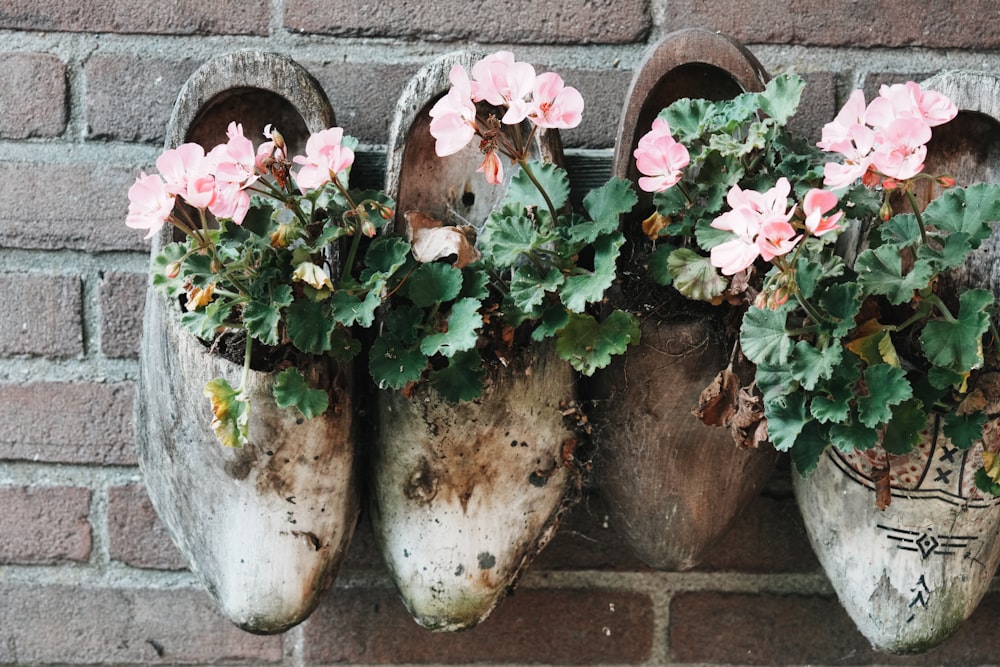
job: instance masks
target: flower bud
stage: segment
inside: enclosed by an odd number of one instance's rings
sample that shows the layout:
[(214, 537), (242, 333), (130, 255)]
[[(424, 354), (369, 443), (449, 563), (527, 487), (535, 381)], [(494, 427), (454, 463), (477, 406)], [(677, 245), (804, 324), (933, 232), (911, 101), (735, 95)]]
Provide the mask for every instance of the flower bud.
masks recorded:
[(955, 179), (949, 176), (943, 176), (940, 176), (936, 179), (938, 184), (944, 188), (952, 188), (955, 184)]
[(366, 216), (363, 220), (361, 224), (361, 233), (369, 237), (374, 237), (377, 231), (376, 227), (372, 221)]
[(882, 184), (882, 188), (887, 191), (892, 191), (900, 187), (900, 183), (896, 179), (890, 178), (886, 178)]
[(888, 221), (892, 217), (893, 213), (892, 207), (888, 201), (885, 201), (880, 208), (879, 213), (879, 218), (883, 221)]
[(167, 265), (165, 272), (166, 277), (169, 279), (174, 279), (180, 274), (181, 264), (178, 260)]

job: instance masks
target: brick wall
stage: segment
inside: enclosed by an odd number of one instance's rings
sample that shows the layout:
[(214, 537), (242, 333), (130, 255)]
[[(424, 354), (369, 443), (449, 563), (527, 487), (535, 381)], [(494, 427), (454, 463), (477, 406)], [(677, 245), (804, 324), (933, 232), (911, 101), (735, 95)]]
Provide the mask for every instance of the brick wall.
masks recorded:
[(840, 608), (809, 547), (791, 494), (787, 461), (701, 568), (687, 573), (652, 572), (622, 551), (596, 495), (585, 498), (515, 592), (487, 623), (468, 633), (437, 635), (419, 629), (406, 615), (379, 560), (364, 518), (338, 583), (308, 622), (280, 636), (255, 637), (225, 622), (191, 576), (150, 508), (133, 451), (131, 423), (147, 253), (139, 234), (123, 228), (127, 190), (139, 168), (151, 166), (160, 149), (171, 106), (185, 78), (204, 60), (242, 47), (290, 54), (318, 78), (334, 105), (339, 122), (366, 144), (361, 158), (377, 168), (398, 90), (420, 65), (439, 53), (472, 45), (509, 46), (523, 59), (560, 72), (584, 93), (589, 106), (583, 126), (563, 135), (570, 150), (609, 159), (614, 130), (630, 76), (647, 46), (669, 31), (694, 25), (726, 32), (745, 42), (771, 72), (797, 71), (810, 83), (797, 129), (815, 137), (850, 90), (954, 68), (1000, 71), (1000, 8), (991, 0), (900, 2), (893, 0), (746, 0), (737, 5), (717, 0), (512, 0), (503, 4), (390, 0), (350, 3), (315, 0), (231, 0), (140, 3), (119, 0), (4, 0), (0, 20), (0, 292), (7, 300), (0, 312), (0, 664), (518, 664), (765, 665), (980, 664), (1000, 662), (995, 616), (1000, 612), (1000, 593), (990, 593), (972, 619), (938, 651), (919, 658), (891, 658), (873, 653)]

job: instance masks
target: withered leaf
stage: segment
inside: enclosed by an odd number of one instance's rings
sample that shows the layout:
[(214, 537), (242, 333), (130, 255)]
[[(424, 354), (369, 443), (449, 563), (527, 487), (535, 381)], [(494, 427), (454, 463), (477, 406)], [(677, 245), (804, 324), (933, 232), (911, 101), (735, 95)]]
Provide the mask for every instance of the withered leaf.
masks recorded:
[(444, 226), (442, 222), (434, 219), (419, 211), (408, 211), (404, 214), (407, 224), (407, 234), (415, 260), (426, 263), (452, 256), (457, 257), (453, 265), (457, 268), (462, 268), (479, 259), (480, 255), (474, 246), (475, 232), (471, 227)]

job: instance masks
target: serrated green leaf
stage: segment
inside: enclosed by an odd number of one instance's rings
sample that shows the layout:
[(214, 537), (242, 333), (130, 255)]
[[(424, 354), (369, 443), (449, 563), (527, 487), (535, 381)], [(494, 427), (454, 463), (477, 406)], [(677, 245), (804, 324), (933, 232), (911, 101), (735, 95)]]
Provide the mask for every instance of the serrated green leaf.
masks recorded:
[(461, 290), (459, 294), (459, 298), (474, 298), (480, 300), (485, 299), (489, 294), (489, 276), (482, 268), (481, 263), (475, 263), (462, 268), (462, 274), (463, 280)]
[(603, 185), (590, 191), (584, 198), (583, 205), (593, 222), (612, 226), (607, 231), (617, 229), (620, 216), (631, 211), (639, 199), (633, 189), (631, 181), (621, 178), (612, 178)]
[(545, 308), (537, 319), (537, 323), (532, 331), (531, 338), (538, 343), (547, 338), (555, 335), (568, 324), (570, 317), (569, 311), (560, 304), (557, 303)]
[(812, 391), (820, 381), (829, 379), (840, 362), (843, 349), (836, 339), (830, 341), (824, 349), (820, 350), (804, 340), (799, 340), (795, 345), (792, 352), (789, 365), (794, 378), (807, 390)]
[(421, 342), (420, 348), (422, 353), (428, 357), (439, 354), (452, 358), (456, 353), (474, 349), (478, 338), (478, 330), (482, 325), (482, 317), (479, 312), (481, 304), (478, 300), (469, 298), (457, 301), (452, 305), (448, 318), (447, 328), (446, 332), (427, 335)]
[(674, 286), (682, 295), (694, 300), (711, 301), (722, 294), (728, 285), (727, 281), (711, 263), (710, 258), (699, 254), (688, 248), (679, 248), (669, 253), (666, 268)]
[(444, 399), (453, 403), (474, 400), (482, 394), (484, 373), (479, 353), (473, 350), (458, 353), (451, 357), (446, 367), (433, 371), (429, 376), (429, 383)]
[(250, 301), (243, 306), (242, 319), (250, 335), (267, 345), (276, 346), (279, 341), (279, 333), (278, 329), (281, 319), (280, 306), (270, 303), (264, 303), (257, 301)]
[(377, 276), (387, 280), (406, 263), (410, 247), (409, 243), (402, 238), (391, 236), (379, 236), (372, 241), (365, 254), (364, 262), (366, 269), (361, 276), (361, 283), (365, 284)]
[(909, 301), (913, 296), (914, 292), (925, 288), (934, 274), (933, 269), (926, 260), (916, 260), (908, 273), (903, 276), (901, 249), (893, 244), (887, 244), (874, 249), (865, 250), (858, 257), (855, 264), (859, 282), (862, 286), (866, 294), (884, 295), (894, 306)]
[(424, 308), (455, 299), (458, 295), (462, 287), (462, 271), (451, 265), (442, 263), (427, 263), (420, 265), (414, 270), (405, 284), (402, 292), (418, 307)]
[(896, 215), (879, 226), (878, 230), (883, 242), (897, 245), (899, 247), (905, 247), (920, 241), (921, 237), (920, 226), (915, 215), (910, 213)]
[(321, 354), (331, 349), (331, 334), (336, 324), (330, 314), (329, 308), (326, 303), (314, 301), (307, 299), (298, 299), (286, 308), (286, 330), (293, 345), (301, 351), (314, 354)]
[(983, 437), (983, 426), (988, 418), (984, 412), (975, 412), (961, 415), (951, 412), (945, 416), (942, 429), (945, 436), (957, 447), (964, 450), (970, 448)]
[(768, 437), (778, 451), (789, 451), (795, 444), (805, 424), (812, 420), (806, 409), (806, 394), (798, 392), (778, 397), (765, 403), (765, 412), (768, 424)]
[(764, 91), (759, 94), (761, 109), (770, 117), (775, 120), (778, 125), (785, 125), (796, 112), (805, 83), (801, 77), (793, 74), (784, 74), (772, 78), (766, 85)]
[(544, 277), (540, 276), (538, 269), (534, 266), (529, 264), (517, 267), (514, 271), (510, 283), (510, 297), (517, 308), (526, 313), (533, 313), (545, 300), (546, 293), (555, 291), (564, 283), (565, 278), (561, 272), (552, 268)]
[(981, 468), (975, 472), (974, 481), (977, 489), (993, 495), (1000, 495), (1000, 483), (997, 483), (992, 480), (985, 468)]
[(560, 291), (560, 297), (566, 307), (573, 312), (582, 312), (588, 304), (600, 301), (615, 279), (619, 251), (625, 240), (622, 234), (618, 232), (601, 236), (594, 243), (593, 271), (567, 277)]
[[(249, 231), (258, 236), (263, 236), (267, 234), (271, 225), (272, 218), (274, 211), (273, 207), (265, 203), (262, 199), (258, 198), (255, 205), (248, 210), (240, 227), (245, 230)], [(227, 226), (237, 227), (235, 224), (223, 223)]]
[(696, 99), (682, 98), (670, 104), (667, 108), (660, 112), (659, 117), (667, 121), (674, 135), (681, 143), (688, 144), (698, 139), (705, 130), (715, 113), (716, 107), (714, 103), (704, 99)]
[(849, 422), (832, 425), (829, 430), (830, 442), (840, 450), (846, 453), (850, 453), (854, 451), (864, 451), (875, 447), (879, 441), (879, 431), (853, 420)]
[(670, 271), (669, 266), (669, 257), (676, 248), (670, 244), (660, 243), (657, 247), (649, 256), (647, 260), (647, 269), (649, 277), (657, 283), (664, 286), (669, 285), (673, 282), (673, 275)]
[(530, 252), (542, 243), (542, 239), (531, 220), (523, 216), (502, 216), (493, 215), (487, 222), (480, 244), (484, 258), (488, 259), (493, 265), (501, 268), (512, 266), (519, 262), (523, 255)]
[(570, 362), (574, 369), (589, 377), (596, 369), (607, 367), (614, 355), (623, 353), (629, 344), (637, 344), (641, 335), (637, 319), (632, 315), (623, 311), (614, 311), (603, 323), (588, 314), (570, 313), (568, 322), (556, 335), (556, 349), (561, 358)]
[[(515, 204), (525, 207), (536, 207), (547, 211), (547, 203), (540, 190), (539, 186), (546, 192), (553, 206), (557, 211), (564, 206), (568, 200), (570, 192), (570, 184), (568, 176), (565, 170), (554, 164), (535, 161), (529, 161), (525, 167), (519, 170), (512, 178), (503, 205)], [(538, 184), (537, 186), (527, 174), (526, 169), (530, 170)]]
[(216, 299), (204, 307), (198, 310), (184, 312), (181, 317), (181, 325), (203, 340), (210, 341), (214, 340), (220, 328), (224, 326), (231, 313), (232, 304), (229, 300)]
[(326, 412), (329, 402), (328, 392), (310, 387), (302, 373), (296, 368), (290, 367), (277, 374), (273, 387), (273, 394), (277, 405), (284, 409), (293, 407), (299, 410), (307, 420)]
[(858, 397), (859, 421), (869, 428), (876, 428), (889, 421), (892, 415), (891, 407), (912, 398), (912, 388), (902, 369), (886, 364), (877, 364), (865, 369), (864, 377), (869, 395)]
[(829, 285), (818, 300), (820, 305), (833, 320), (823, 323), (830, 328), (831, 335), (837, 338), (841, 338), (847, 335), (855, 326), (855, 317), (860, 311), (863, 302), (860, 295), (860, 287), (855, 283), (848, 282)]
[(920, 401), (914, 399), (910, 399), (892, 407), (891, 411), (892, 415), (886, 426), (881, 443), (883, 448), (890, 454), (905, 454), (912, 450), (919, 442), (921, 438), (921, 432), (927, 425), (927, 415)]
[(815, 469), (821, 456), (829, 445), (828, 429), (815, 421), (806, 421), (793, 447), (788, 452), (797, 472), (803, 476), (807, 475)]
[(370, 374), (379, 389), (400, 389), (410, 382), (419, 380), (428, 364), (428, 359), (419, 349), (405, 345), (396, 337), (388, 333), (384, 333), (373, 341), (369, 356), (369, 368)]
[(753, 363), (774, 366), (784, 365), (788, 362), (793, 346), (793, 340), (787, 335), (785, 326), (787, 311), (784, 307), (774, 310), (751, 307), (744, 316), (740, 334), (740, 344), (744, 353)]
[(180, 272), (173, 278), (168, 277), (168, 268), (182, 260), (188, 249), (185, 244), (175, 242), (165, 245), (153, 260), (151, 269), (153, 286), (162, 293), (172, 298), (177, 298), (184, 290), (184, 277)]
[(202, 393), (211, 401), (213, 420), (210, 427), (223, 445), (232, 448), (238, 448), (244, 446), (248, 441), (248, 429), (250, 406), (242, 391), (235, 390), (225, 378), (216, 378), (207, 382)]
[(957, 373), (964, 373), (980, 366), (983, 361), (981, 337), (989, 327), (989, 312), (994, 300), (992, 292), (981, 289), (972, 289), (962, 293), (959, 298), (960, 307), (957, 318), (953, 321), (942, 319), (934, 319), (927, 322), (920, 336), (920, 341), (925, 355), (934, 366), (945, 368)]
[(925, 225), (952, 232), (962, 232), (967, 234), (973, 247), (977, 247), (992, 233), (989, 223), (1000, 220), (1000, 185), (983, 183), (979, 183), (965, 188), (957, 188), (948, 190), (930, 202), (923, 213)]
[(967, 234), (960, 232), (956, 232), (948, 235), (940, 248), (929, 245), (920, 245), (917, 254), (918, 258), (927, 260), (936, 272), (943, 272), (963, 265), (968, 255), (972, 250), (972, 245)]
[(809, 406), (811, 414), (822, 423), (841, 423), (846, 422), (850, 414), (850, 403), (854, 398), (854, 386), (861, 376), (857, 358), (852, 355), (842, 356), (840, 362), (835, 368), (831, 376), (822, 388), (815, 392)]
[(336, 291), (330, 298), (330, 307), (331, 317), (337, 322), (347, 327), (356, 325), (366, 328), (371, 326), (374, 322), (376, 312), (381, 302), (380, 289), (371, 289), (363, 294), (363, 299), (356, 295), (340, 290)]

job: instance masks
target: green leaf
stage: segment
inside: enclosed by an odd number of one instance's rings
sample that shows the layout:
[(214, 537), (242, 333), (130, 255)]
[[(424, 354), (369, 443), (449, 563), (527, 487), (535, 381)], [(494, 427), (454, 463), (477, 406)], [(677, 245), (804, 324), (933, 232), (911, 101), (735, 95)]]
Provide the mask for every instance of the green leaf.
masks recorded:
[(478, 300), (468, 298), (457, 301), (452, 305), (448, 320), (447, 331), (440, 333), (427, 335), (422, 341), (420, 346), (421, 352), (429, 357), (435, 354), (441, 354), (447, 357), (453, 357), (456, 353), (474, 349), (478, 336), (478, 330), (482, 325), (482, 318), (479, 312), (481, 304)]
[(908, 246), (920, 241), (921, 237), (920, 226), (915, 215), (911, 213), (895, 215), (889, 220), (881, 224), (878, 229), (883, 242), (894, 244), (900, 247)]
[(785, 325), (787, 314), (786, 307), (774, 310), (751, 307), (744, 316), (740, 334), (740, 344), (745, 355), (754, 363), (775, 366), (787, 364), (793, 347), (793, 342), (786, 332)]
[(335, 321), (347, 327), (357, 325), (366, 328), (371, 327), (374, 322), (376, 312), (381, 302), (380, 289), (371, 289), (364, 294), (364, 298), (359, 298), (358, 296), (342, 290), (335, 291), (330, 300), (331, 315)]
[(307, 353), (320, 354), (331, 349), (331, 334), (336, 324), (329, 311), (327, 304), (307, 299), (298, 299), (286, 308), (287, 333), (293, 345), (300, 350)]
[(602, 186), (591, 190), (584, 198), (583, 203), (584, 208), (594, 222), (612, 226), (607, 232), (617, 228), (620, 216), (631, 211), (637, 202), (638, 198), (632, 187), (631, 181), (621, 178), (611, 178)]
[(983, 437), (983, 426), (988, 418), (984, 412), (976, 412), (960, 415), (953, 412), (945, 416), (943, 430), (944, 435), (951, 440), (953, 444), (961, 449), (969, 449)]
[(948, 234), (941, 248), (934, 247), (930, 245), (920, 245), (917, 254), (918, 258), (927, 260), (936, 272), (943, 272), (963, 265), (968, 255), (973, 250), (972, 245), (967, 234), (960, 232)]
[[(570, 183), (566, 171), (554, 164), (535, 161), (529, 161), (526, 167), (535, 177), (541, 187), (548, 195), (553, 207), (557, 210), (563, 207), (568, 200), (570, 192)], [(526, 171), (524, 167), (513, 175), (503, 204), (517, 204), (524, 207), (537, 207), (547, 211), (547, 204), (538, 187), (529, 177)]]
[(669, 257), (675, 251), (675, 247), (669, 244), (664, 243), (660, 243), (647, 259), (647, 270), (650, 278), (657, 283), (664, 286), (672, 284), (673, 280), (673, 275), (669, 269)]
[(442, 263), (426, 263), (418, 266), (410, 276), (404, 287), (404, 292), (416, 306), (423, 308), (455, 299), (458, 295), (462, 286), (462, 271), (451, 265)]
[(772, 78), (767, 84), (764, 91), (759, 94), (761, 108), (769, 116), (776, 121), (778, 125), (785, 125), (796, 112), (805, 83), (801, 77), (791, 74), (784, 74)]
[(850, 403), (854, 398), (854, 386), (861, 376), (856, 356), (849, 355), (845, 358), (842, 354), (840, 363), (835, 367), (833, 372), (822, 388), (817, 389), (810, 403), (810, 412), (820, 423), (844, 423), (850, 415)]
[(302, 373), (296, 368), (290, 367), (277, 374), (273, 387), (273, 394), (277, 405), (284, 409), (295, 407), (308, 419), (325, 413), (328, 407), (329, 399), (327, 392), (310, 387)]
[(454, 403), (473, 400), (482, 395), (484, 373), (479, 353), (473, 350), (458, 353), (451, 357), (447, 366), (431, 373), (429, 377), (429, 384), (446, 400)]
[(855, 326), (855, 317), (860, 311), (863, 301), (860, 295), (860, 288), (857, 283), (849, 282), (830, 285), (819, 299), (819, 305), (824, 308), (833, 320), (831, 335), (837, 338), (845, 337)]
[(866, 426), (874, 429), (889, 421), (892, 415), (891, 407), (912, 398), (912, 388), (905, 376), (905, 372), (900, 368), (885, 364), (877, 364), (865, 369), (864, 376), (869, 395), (858, 397), (859, 420)]
[(459, 297), (483, 300), (489, 295), (489, 276), (486, 271), (482, 269), (482, 264), (477, 262), (463, 268), (462, 271), (463, 282)]
[(582, 313), (587, 304), (601, 301), (605, 292), (614, 282), (619, 251), (625, 240), (623, 234), (617, 233), (602, 236), (594, 242), (593, 271), (577, 275), (572, 275), (566, 279), (560, 291), (560, 298), (569, 310)]
[(418, 349), (405, 345), (396, 337), (388, 333), (384, 333), (374, 340), (370, 349), (369, 364), (369, 371), (376, 385), (381, 389), (400, 389), (410, 382), (414, 382), (420, 379), (428, 363), (427, 357)]
[(206, 384), (203, 391), (204, 395), (210, 399), (213, 415), (211, 426), (216, 436), (224, 446), (238, 448), (248, 443), (249, 404), (242, 391), (237, 391), (223, 378), (215, 378)]
[(538, 246), (542, 241), (531, 220), (523, 216), (508, 216), (504, 217), (493, 215), (487, 222), (480, 245), (484, 254), (496, 267), (507, 267), (515, 265), (524, 254), (528, 253)]
[(685, 296), (694, 300), (710, 301), (724, 292), (727, 286), (727, 281), (716, 269), (711, 263), (710, 258), (699, 254), (688, 248), (679, 248), (671, 252), (667, 258), (667, 270), (672, 280), (674, 287)]
[(367, 268), (361, 277), (362, 283), (366, 283), (376, 276), (386, 279), (390, 277), (405, 264), (410, 248), (410, 244), (400, 237), (388, 236), (379, 236), (372, 241), (365, 255), (364, 263)]
[(529, 264), (517, 267), (514, 271), (510, 283), (510, 296), (516, 307), (526, 313), (530, 313), (544, 302), (546, 293), (555, 291), (564, 283), (565, 279), (562, 273), (556, 269), (551, 269), (544, 277), (540, 276), (537, 268)]
[(681, 143), (688, 144), (700, 138), (716, 110), (716, 104), (704, 99), (695, 99), (683, 98), (673, 102), (658, 115), (667, 121), (674, 135)]
[(879, 441), (879, 431), (868, 427), (856, 421), (851, 421), (845, 424), (835, 424), (830, 427), (830, 442), (840, 450), (846, 453), (857, 451), (864, 451), (875, 447)]
[(940, 230), (966, 233), (975, 248), (992, 233), (989, 223), (1000, 220), (1000, 185), (980, 183), (964, 188), (957, 188), (948, 190), (932, 201), (928, 205), (923, 214), (925, 225), (934, 227)]
[(914, 291), (924, 289), (934, 274), (933, 269), (926, 260), (916, 260), (908, 274), (903, 275), (901, 249), (895, 245), (887, 244), (874, 249), (865, 250), (858, 256), (855, 266), (860, 281), (867, 294), (885, 295), (894, 306), (909, 301), (913, 296)]
[(242, 316), (243, 322), (252, 336), (267, 345), (276, 346), (279, 341), (279, 334), (278, 329), (281, 319), (280, 306), (270, 303), (264, 303), (257, 301), (250, 301), (244, 305)]
[(989, 310), (994, 300), (992, 292), (981, 289), (971, 289), (962, 293), (959, 298), (960, 307), (957, 318), (953, 321), (934, 319), (927, 322), (920, 336), (921, 345), (929, 361), (936, 366), (952, 370), (957, 373), (964, 373), (980, 366), (983, 361), (981, 337), (989, 327)]
[(568, 325), (570, 317), (569, 311), (560, 304), (556, 303), (543, 310), (531, 335), (532, 340), (540, 342), (546, 338), (556, 335), (561, 330)]
[(981, 468), (975, 472), (974, 480), (976, 487), (980, 490), (993, 495), (1000, 495), (1000, 483), (997, 483), (992, 480), (985, 468)]
[(892, 416), (887, 425), (882, 438), (882, 446), (889, 454), (904, 454), (912, 450), (920, 442), (922, 430), (927, 426), (927, 416), (920, 401), (915, 399), (911, 399), (892, 407)]
[(768, 424), (768, 437), (778, 451), (789, 451), (795, 444), (805, 424), (811, 420), (806, 409), (806, 394), (798, 392), (776, 398), (765, 403), (765, 412)]
[[(246, 214), (240, 228), (249, 231), (258, 236), (263, 236), (268, 233), (271, 223), (274, 210), (271, 206), (265, 203), (262, 199), (258, 198), (254, 206), (249, 209)], [(237, 227), (234, 223), (232, 226)]]
[(639, 343), (640, 333), (638, 320), (631, 314), (617, 310), (601, 323), (589, 314), (571, 313), (567, 324), (557, 333), (556, 346), (559, 356), (568, 361), (577, 371), (589, 376), (597, 369), (606, 367), (611, 361), (613, 355), (623, 353), (629, 344)]
[(840, 362), (843, 349), (837, 340), (833, 338), (823, 350), (819, 350), (805, 340), (800, 340), (795, 344), (790, 361), (790, 368), (794, 378), (799, 381), (806, 390), (812, 391), (820, 381), (829, 379)]
[(179, 272), (174, 278), (167, 277), (168, 268), (181, 261), (187, 251), (185, 244), (175, 242), (165, 245), (159, 253), (154, 257), (151, 269), (153, 286), (168, 297), (176, 298), (184, 292), (184, 275)]
[(798, 473), (803, 476), (807, 475), (815, 469), (820, 458), (830, 442), (826, 428), (814, 421), (806, 421), (794, 445), (789, 451), (790, 457)]
[(232, 302), (218, 298), (199, 310), (184, 312), (181, 317), (181, 325), (203, 340), (210, 341), (214, 340), (220, 328), (224, 326), (230, 315)]

